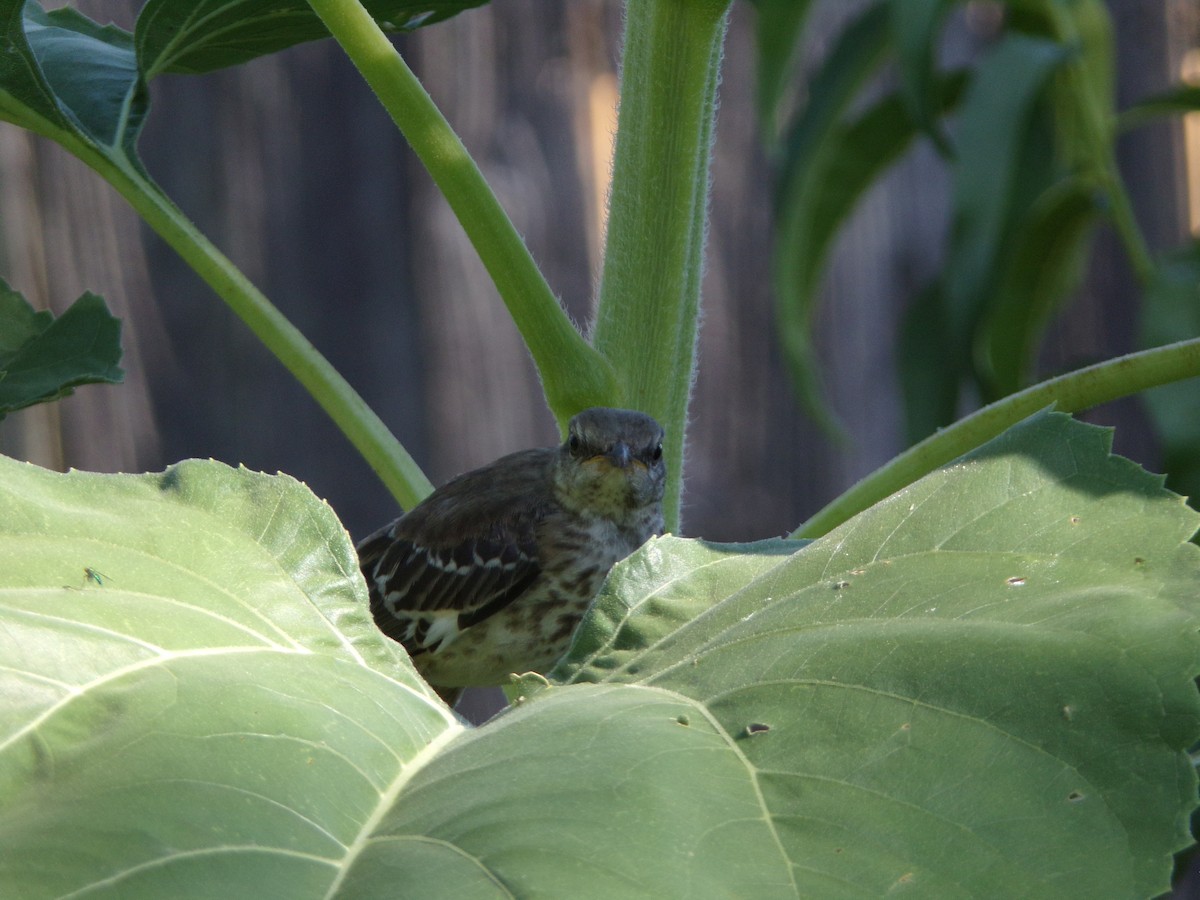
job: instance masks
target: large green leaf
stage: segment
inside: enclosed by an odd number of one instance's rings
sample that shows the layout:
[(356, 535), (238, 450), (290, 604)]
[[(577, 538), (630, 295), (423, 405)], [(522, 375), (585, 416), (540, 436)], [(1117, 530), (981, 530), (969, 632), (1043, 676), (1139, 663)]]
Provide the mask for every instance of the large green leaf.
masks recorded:
[[(57, 140), (79, 155), (78, 140), (112, 161), (141, 173), (134, 147), (150, 107), (145, 82), (164, 72), (201, 72), (235, 64), (329, 34), (304, 0), (151, 0), (142, 8), (134, 35), (113, 25), (101, 26), (70, 7), (45, 12), (36, 0), (0, 0), (0, 117)], [(406, 31), (447, 18), (487, 0), (377, 0), (366, 7), (388, 31)]]
[(668, 537), (648, 546), (615, 573), (558, 677), (568, 681), (630, 682), (692, 699), (743, 758), (801, 896), (879, 896), (904, 886), (920, 897), (1150, 897), (1167, 888), (1172, 852), (1188, 843), (1187, 816), (1196, 803), (1196, 780), (1185, 751), (1196, 738), (1200, 705), (1192, 679), (1200, 668), (1200, 552), (1186, 543), (1198, 519), (1154, 477), (1110, 454), (1108, 433), (1044, 413), (907, 489), (763, 572), (712, 580), (713, 549)]
[(46, 13), (35, 0), (0, 0), (0, 19), (4, 24), (0, 45), (0, 118), (56, 139), (76, 153), (80, 141), (113, 159), (133, 158), (133, 147), (149, 106), (137, 67), (131, 34), (113, 26), (102, 27), (70, 7)]
[[(237, 64), (304, 42), (329, 36), (327, 30), (305, 0), (149, 0), (141, 11), (136, 27), (138, 54), (147, 80), (162, 72), (199, 73)], [(487, 0), (366, 0), (364, 7), (386, 32), (403, 32), (444, 20), (465, 10), (486, 4)]]
[(416, 677), (400, 648), (373, 630), (351, 544), (329, 509), (294, 481), (193, 461), (152, 476), (59, 475), (0, 458), (0, 893), (3, 897), (499, 897), (863, 897), (906, 888), (922, 896), (1125, 897), (1157, 893), (1195, 802), (1195, 779), (1184, 750), (1200, 731), (1196, 594), (1200, 549), (1184, 544), (1198, 518), (1148, 474), (1109, 454), (1104, 433), (1044, 414), (813, 543), (780, 541), (744, 546), (660, 538), (617, 568), (557, 676), (569, 684), (542, 688), (485, 727), (465, 730)]
[(120, 343), (120, 321), (111, 315), (103, 299), (90, 293), (83, 294), (56, 320), (49, 311), (35, 311), (22, 296), (0, 278), (0, 419), (15, 410), (68, 395), (78, 386), (91, 383), (120, 383), (124, 374), (118, 364), (122, 355)]
[(192, 461), (151, 476), (59, 475), (0, 457), (0, 847), (0, 897), (38, 898), (83, 891), (95, 897), (321, 896), (345, 864), (371, 815), (421, 754), (462, 730), (415, 674), (399, 647), (383, 638), (371, 623), (352, 545), (331, 511), (294, 480)]
[(765, 815), (757, 788), (735, 744), (699, 703), (670, 692), (639, 687), (578, 685), (565, 689), (553, 689), (451, 745), (416, 776), (397, 804), (381, 821), (369, 847), (347, 880), (352, 896), (393, 897), (399, 882), (413, 898), (518, 897), (643, 900), (680, 897), (796, 898), (788, 862), (777, 845), (774, 823)]

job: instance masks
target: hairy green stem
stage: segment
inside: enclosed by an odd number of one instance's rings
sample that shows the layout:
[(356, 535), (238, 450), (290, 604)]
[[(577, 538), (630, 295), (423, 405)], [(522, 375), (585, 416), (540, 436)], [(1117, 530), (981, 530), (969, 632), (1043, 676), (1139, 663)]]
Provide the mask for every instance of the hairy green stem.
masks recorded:
[(800, 538), (817, 538), (874, 504), (992, 438), (1029, 415), (1052, 405), (1065, 412), (1075, 412), (1172, 382), (1200, 376), (1200, 339), (1192, 339), (1119, 357), (1042, 382), (985, 407), (916, 444), (861, 481), (810, 518), (791, 535)]
[(678, 530), (684, 437), (695, 356), (709, 185), (709, 169), (719, 71), (729, 0), (630, 0), (627, 5), (621, 94), (604, 267), (593, 336), (594, 346), (612, 362), (618, 377), (621, 403), (653, 414), (666, 427), (669, 477), (665, 507), (668, 530)]
[(539, 372), (548, 404), (562, 426), (578, 410), (592, 405), (613, 405), (618, 394), (611, 366), (582, 337), (551, 290), (523, 242), (466, 149), (401, 56), (358, 0), (310, 0), (310, 4), (363, 76), (443, 193), (488, 271), (532, 355)]

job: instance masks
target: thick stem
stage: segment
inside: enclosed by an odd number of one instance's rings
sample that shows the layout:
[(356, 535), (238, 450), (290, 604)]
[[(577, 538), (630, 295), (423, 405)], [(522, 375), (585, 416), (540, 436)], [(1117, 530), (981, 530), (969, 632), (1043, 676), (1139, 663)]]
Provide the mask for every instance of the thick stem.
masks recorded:
[(997, 401), (916, 444), (884, 466), (863, 479), (804, 523), (792, 536), (800, 538), (817, 538), (905, 486), (1000, 434), (1005, 429), (1040, 410), (1052, 405), (1065, 412), (1076, 412), (1151, 388), (1200, 375), (1200, 339), (1193, 339), (1115, 358), (1041, 383)]
[(684, 437), (695, 356), (709, 187), (709, 170), (719, 72), (729, 0), (632, 0), (627, 4), (621, 97), (602, 284), (593, 335), (594, 346), (613, 363), (620, 386), (622, 404), (654, 414), (668, 431), (667, 458), (670, 475), (665, 505), (668, 529), (678, 530)]
[(550, 407), (562, 426), (578, 409), (595, 405), (611, 405), (617, 398), (616, 384), (610, 364), (584, 340), (551, 290), (523, 242), (469, 154), (411, 70), (358, 0), (310, 0), (310, 4), (359, 70), (440, 188), (486, 267), (536, 363)]

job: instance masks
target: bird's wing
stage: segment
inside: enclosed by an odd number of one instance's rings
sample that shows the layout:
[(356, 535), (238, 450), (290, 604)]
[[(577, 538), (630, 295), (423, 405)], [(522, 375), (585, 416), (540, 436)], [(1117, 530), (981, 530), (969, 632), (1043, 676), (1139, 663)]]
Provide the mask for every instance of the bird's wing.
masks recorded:
[[(480, 473), (469, 473), (434, 494), (430, 504), (422, 506), (361, 542), (358, 548), (360, 564), (369, 588), (372, 613), (381, 631), (403, 644), (410, 655), (437, 650), (453, 641), (461, 631), (507, 607), (536, 580), (541, 571), (535, 530), (546, 512), (539, 504), (525, 507), (519, 502), (493, 508)], [(507, 459), (493, 465), (490, 479), (507, 474), (495, 466), (507, 463)]]
[(411, 655), (437, 649), (453, 640), (461, 631), (504, 608), (529, 587), (541, 571), (532, 540), (500, 543), (475, 537), (453, 546), (432, 547), (382, 534), (360, 547), (360, 557), (370, 590), (371, 609), (378, 626), (390, 637), (402, 643)]

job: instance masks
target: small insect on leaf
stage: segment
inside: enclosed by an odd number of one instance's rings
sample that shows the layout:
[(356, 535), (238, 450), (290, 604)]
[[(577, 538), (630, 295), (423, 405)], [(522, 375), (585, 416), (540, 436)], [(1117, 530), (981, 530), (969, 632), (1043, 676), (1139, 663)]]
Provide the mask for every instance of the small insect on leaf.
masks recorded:
[(84, 567), (85, 576), (84, 581), (85, 586), (89, 582), (94, 582), (97, 586), (104, 587), (104, 579), (108, 577), (97, 570), (90, 567)]

